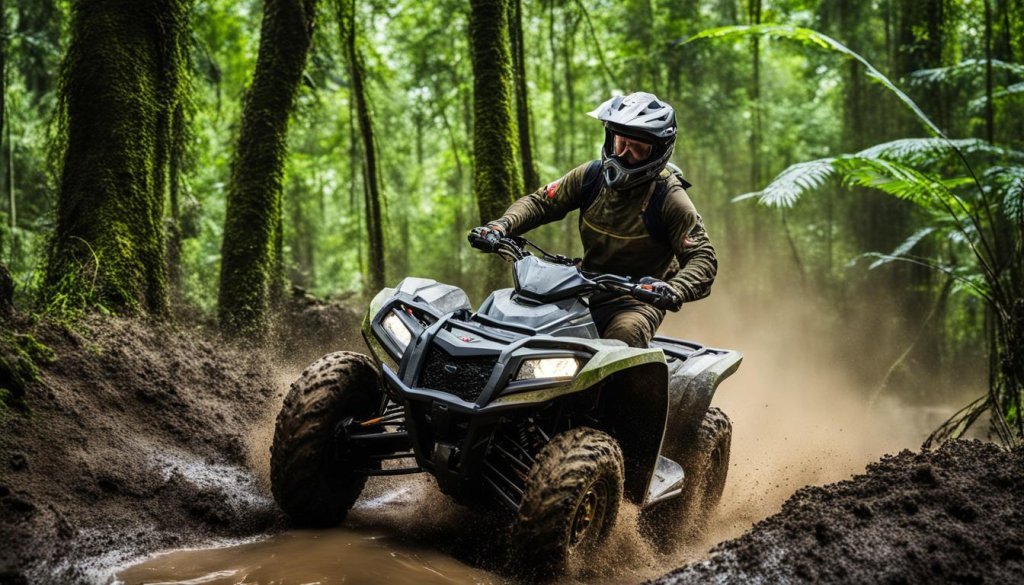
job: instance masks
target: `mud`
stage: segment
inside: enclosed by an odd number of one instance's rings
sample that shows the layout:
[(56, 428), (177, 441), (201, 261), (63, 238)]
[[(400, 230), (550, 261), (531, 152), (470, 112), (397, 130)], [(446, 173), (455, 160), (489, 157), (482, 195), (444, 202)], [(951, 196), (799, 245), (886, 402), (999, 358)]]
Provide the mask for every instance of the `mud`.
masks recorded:
[(216, 539), (244, 537), (283, 527), (283, 520), (256, 476), (248, 445), (250, 432), (264, 421), (280, 390), (274, 383), (274, 369), (257, 353), (232, 350), (193, 330), (99, 317), (87, 321), (79, 333), (44, 325), (37, 333), (38, 339), (55, 350), (56, 360), (44, 368), (42, 381), (33, 385), (26, 396), (27, 413), (8, 412), (0, 427), (0, 583), (69, 583), (102, 581), (111, 567), (154, 550), (192, 545)]
[(687, 566), (653, 582), (660, 585), (706, 582), (829, 583), (1019, 583), (1024, 570), (1024, 448), (1009, 452), (989, 443), (959, 440), (933, 452), (913, 453), (907, 450), (869, 465), (865, 474), (828, 486), (802, 488), (783, 505), (781, 512), (756, 524), (748, 534), (714, 547), (708, 559)]

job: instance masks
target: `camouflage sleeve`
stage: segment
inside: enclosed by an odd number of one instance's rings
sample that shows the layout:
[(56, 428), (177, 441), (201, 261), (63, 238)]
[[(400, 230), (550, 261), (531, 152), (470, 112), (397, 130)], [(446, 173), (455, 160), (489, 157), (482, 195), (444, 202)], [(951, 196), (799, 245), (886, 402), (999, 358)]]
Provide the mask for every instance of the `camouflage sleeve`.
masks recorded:
[(582, 186), (588, 162), (568, 172), (561, 178), (515, 201), (497, 221), (506, 224), (509, 235), (520, 235), (538, 226), (564, 218), (569, 212), (580, 207), (582, 200)]
[(672, 190), (666, 198), (662, 213), (669, 235), (673, 250), (680, 267), (678, 271), (668, 282), (682, 297), (684, 302), (692, 302), (708, 296), (717, 273), (717, 260), (715, 251), (705, 229), (701, 218), (685, 191), (682, 187)]

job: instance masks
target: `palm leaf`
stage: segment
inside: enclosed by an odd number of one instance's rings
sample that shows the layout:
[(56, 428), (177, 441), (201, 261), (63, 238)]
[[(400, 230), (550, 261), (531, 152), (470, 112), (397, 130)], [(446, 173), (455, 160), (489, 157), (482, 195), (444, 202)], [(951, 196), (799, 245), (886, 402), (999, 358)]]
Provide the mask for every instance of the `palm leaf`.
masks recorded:
[[(987, 61), (983, 59), (967, 59), (958, 64), (944, 67), (925, 69), (915, 71), (910, 74), (910, 82), (914, 84), (952, 82), (965, 77), (975, 77), (983, 74), (986, 67)], [(991, 61), (992, 69), (1014, 75), (1024, 77), (1024, 65), (993, 59)]]
[(761, 191), (743, 194), (733, 199), (733, 201), (740, 201), (757, 197), (760, 203), (767, 206), (790, 207), (805, 193), (821, 187), (835, 172), (832, 164), (834, 159), (826, 158), (798, 163), (790, 166), (777, 176)]
[(915, 102), (863, 57), (827, 35), (805, 28), (775, 24), (753, 25), (728, 26), (704, 30), (689, 38), (686, 43), (702, 39), (735, 39), (745, 37), (762, 35), (795, 41), (810, 46), (827, 49), (855, 60), (864, 66), (869, 78), (881, 84), (897, 96), (935, 136), (946, 137)]

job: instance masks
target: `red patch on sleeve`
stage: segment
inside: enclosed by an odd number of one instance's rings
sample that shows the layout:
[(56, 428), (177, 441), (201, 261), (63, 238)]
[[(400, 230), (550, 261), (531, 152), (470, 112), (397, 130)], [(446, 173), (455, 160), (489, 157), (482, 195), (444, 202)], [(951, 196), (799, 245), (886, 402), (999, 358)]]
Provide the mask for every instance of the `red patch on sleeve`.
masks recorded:
[(556, 181), (549, 184), (546, 188), (546, 195), (548, 199), (553, 199), (557, 190), (559, 182)]

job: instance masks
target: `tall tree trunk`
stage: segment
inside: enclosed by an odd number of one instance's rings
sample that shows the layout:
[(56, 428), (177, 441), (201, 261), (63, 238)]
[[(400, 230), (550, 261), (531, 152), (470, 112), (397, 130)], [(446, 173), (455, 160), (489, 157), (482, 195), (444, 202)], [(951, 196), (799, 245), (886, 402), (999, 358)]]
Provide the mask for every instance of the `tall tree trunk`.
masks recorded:
[(529, 105), (523, 42), (522, 11), (521, 6), (523, 0), (510, 0), (511, 16), (510, 27), (515, 87), (515, 98), (518, 128), (518, 133), (523, 183), (527, 191), (533, 191), (541, 185), (534, 165), (531, 144)]
[(558, 34), (556, 34), (554, 8), (555, 0), (548, 0), (548, 38), (550, 57), (550, 86), (552, 123), (554, 132), (553, 141), (553, 152), (552, 161), (556, 167), (560, 168), (565, 165), (564, 156), (564, 134), (562, 124), (562, 111), (561, 98), (562, 92), (559, 88), (558, 77), (557, 73), (558, 69), (559, 53), (557, 47)]
[(991, 13), (990, 0), (984, 0), (984, 27), (985, 57), (986, 61), (985, 72), (985, 83), (986, 105), (985, 111), (986, 129), (986, 140), (992, 144), (994, 141), (994, 118), (993, 89), (993, 73), (992, 69), (993, 47), (992, 18)]
[(165, 193), (157, 191), (166, 172), (166, 160), (160, 160), (159, 143), (168, 140), (169, 125), (160, 123), (180, 101), (188, 35), (189, 0), (110, 0), (77, 2), (72, 5), (71, 37), (61, 82), (62, 117), (66, 133), (58, 198), (56, 227), (50, 248), (42, 296), (46, 304), (73, 311), (98, 306), (125, 313), (147, 312), (163, 316), (168, 310), (162, 217)]
[(358, 35), (356, 28), (355, 0), (337, 0), (337, 11), (342, 43), (345, 48), (351, 83), (351, 92), (355, 101), (364, 155), (364, 190), (366, 223), (369, 247), (367, 283), (369, 294), (385, 287), (385, 253), (383, 231), (382, 196), (380, 191), (376, 144), (371, 115), (369, 108), (364, 77), (364, 65), (357, 45)]
[(576, 143), (577, 135), (575, 122), (577, 117), (576, 115), (575, 86), (573, 75), (573, 65), (576, 33), (581, 18), (579, 14), (564, 9), (563, 13), (565, 26), (562, 57), (563, 61), (563, 71), (565, 86), (564, 91), (567, 98), (566, 110), (568, 114), (567, 138), (568, 142), (568, 165), (575, 165), (579, 163), (576, 157)]
[[(0, 0), (0, 156), (0, 160), (5, 160), (7, 156), (3, 156), (4, 133), (6, 116), (7, 65), (6, 61), (7, 53), (7, 42), (8, 36), (6, 10), (6, 0)], [(8, 200), (8, 220), (13, 228), (12, 218), (15, 212), (14, 200)], [(0, 261), (2, 263), (4, 242), (0, 231)], [(11, 236), (13, 239), (14, 233), (12, 228)], [(6, 187), (6, 180), (1, 183)]]
[[(751, 94), (753, 109), (750, 149), (751, 163), (750, 173), (752, 187), (759, 190), (761, 183), (761, 156), (760, 158), (762, 128), (760, 94), (760, 36), (754, 36), (751, 40), (752, 76)], [(750, 23), (755, 26), (761, 24), (761, 0), (749, 0), (749, 15)]]
[[(524, 192), (516, 166), (515, 130), (511, 103), (513, 94), (506, 0), (471, 0), (470, 33), (471, 54), (474, 76), (474, 105), (473, 144), (475, 156), (474, 186), (481, 224), (500, 216), (515, 197)], [(488, 289), (498, 288), (506, 281), (503, 263), (489, 261), (485, 283)]]
[(311, 43), (317, 0), (265, 0), (257, 61), (252, 83), (245, 96), (238, 144), (232, 166), (227, 199), (219, 294), (219, 317), (222, 330), (231, 335), (250, 335), (259, 341), (267, 332), (269, 306), (275, 268), (275, 252), (280, 215), (283, 171), (287, 153), (287, 129)]

